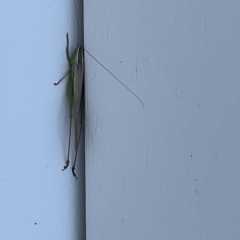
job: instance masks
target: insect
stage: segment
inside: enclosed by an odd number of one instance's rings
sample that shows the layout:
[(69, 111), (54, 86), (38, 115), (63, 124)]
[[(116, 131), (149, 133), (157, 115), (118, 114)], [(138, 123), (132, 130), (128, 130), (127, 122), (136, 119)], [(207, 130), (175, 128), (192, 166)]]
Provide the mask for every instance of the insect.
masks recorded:
[[(125, 88), (139, 100), (144, 109), (143, 103), (139, 97), (133, 92), (112, 73), (99, 61), (88, 51), (79, 44), (79, 41), (72, 55), (70, 55), (69, 50), (69, 37), (67, 32), (66, 37), (66, 55), (68, 62), (69, 66), (69, 70), (67, 72), (58, 82), (54, 83), (55, 86), (59, 84), (68, 76), (68, 81), (67, 85), (68, 89), (69, 107), (69, 117), (70, 121), (69, 126), (69, 130), (68, 151), (67, 156), (66, 163), (62, 170), (67, 169), (70, 163), (70, 151), (72, 132), (72, 121), (74, 125), (74, 144), (75, 154), (72, 167), (72, 172), (73, 176), (77, 179), (75, 171), (75, 167), (77, 158), (79, 145), (82, 131), (84, 124), (84, 72), (85, 68), (84, 63), (84, 51), (91, 57), (99, 64), (111, 75)], [(77, 26), (79, 26), (78, 21), (76, 6), (75, 0), (74, 1), (77, 22)], [(79, 32), (78, 37), (79, 39)]]
[(69, 166), (70, 160), (69, 161), (70, 155), (71, 135), (72, 133), (72, 118), (74, 123), (74, 129), (75, 155), (72, 168), (72, 173), (75, 178), (77, 178), (75, 172), (75, 168), (78, 151), (79, 144), (82, 130), (83, 126), (83, 116), (84, 114), (81, 107), (81, 102), (83, 105), (83, 92), (84, 86), (83, 88), (84, 80), (84, 54), (83, 49), (78, 43), (72, 55), (70, 57), (69, 48), (69, 38), (67, 33), (66, 35), (66, 54), (69, 65), (69, 69), (67, 72), (58, 82), (54, 83), (55, 86), (61, 83), (63, 79), (65, 79), (68, 75), (68, 81), (67, 86), (70, 109), (69, 112), (69, 117), (70, 121), (69, 128), (69, 134), (68, 151), (66, 163), (62, 170), (65, 170)]

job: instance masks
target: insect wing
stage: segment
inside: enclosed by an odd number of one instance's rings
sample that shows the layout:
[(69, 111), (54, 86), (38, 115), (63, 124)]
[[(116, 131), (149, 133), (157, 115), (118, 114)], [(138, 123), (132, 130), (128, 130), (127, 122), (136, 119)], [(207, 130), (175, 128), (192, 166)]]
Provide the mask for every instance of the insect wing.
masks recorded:
[(73, 69), (73, 76), (74, 74), (73, 80), (74, 88), (73, 86), (74, 92), (74, 96), (73, 113), (74, 123), (75, 141), (75, 149), (77, 152), (81, 130), (81, 120), (80, 107), (82, 99), (83, 93), (82, 95), (83, 89), (84, 67), (83, 57), (83, 53), (82, 49), (79, 49), (78, 59), (74, 62)]

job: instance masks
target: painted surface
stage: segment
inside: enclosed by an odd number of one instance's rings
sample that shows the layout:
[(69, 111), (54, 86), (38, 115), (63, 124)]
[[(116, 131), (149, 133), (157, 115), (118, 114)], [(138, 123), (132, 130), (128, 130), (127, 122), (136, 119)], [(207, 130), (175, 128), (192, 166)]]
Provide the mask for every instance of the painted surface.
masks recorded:
[(240, 114), (239, 110), (240, 98), (240, 66), (240, 33), (239, 29), (240, 19), (240, 1), (211, 0), (205, 1), (180, 1), (176, 0), (164, 1), (155, 0), (145, 1), (98, 1), (90, 0), (85, 2), (85, 48), (142, 99), (144, 107), (110, 75), (90, 57), (86, 55), (87, 73), (86, 93), (87, 97), (86, 151), (87, 201), (87, 240), (121, 239), (130, 240), (162, 239), (169, 240), (232, 239), (236, 240), (240, 238), (240, 146)]
[(64, 34), (69, 33), (72, 50), (76, 45), (76, 22), (73, 2), (64, 0), (50, 1), (11, 1), (1, 0), (0, 5), (0, 29), (1, 33), (0, 44), (0, 116), (1, 120), (0, 129), (0, 158), (1, 162), (0, 173), (0, 190), (1, 194), (0, 203), (0, 239), (8, 240), (19, 239), (42, 239), (46, 240), (61, 239), (83, 239), (84, 231), (83, 215), (84, 211), (81, 178), (81, 173), (78, 169), (78, 182), (73, 178), (70, 169), (64, 172), (60, 171), (64, 164), (67, 148), (68, 125), (69, 121), (65, 95), (65, 83), (57, 87), (52, 85), (67, 71), (67, 62), (65, 54), (66, 39)]

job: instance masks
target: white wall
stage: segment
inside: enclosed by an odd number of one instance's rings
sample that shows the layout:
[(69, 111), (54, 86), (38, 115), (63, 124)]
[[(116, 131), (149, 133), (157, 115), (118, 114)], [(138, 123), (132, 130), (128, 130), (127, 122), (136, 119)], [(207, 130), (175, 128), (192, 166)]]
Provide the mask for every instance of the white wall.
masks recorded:
[(240, 2), (220, 0), (197, 1), (159, 0), (137, 1), (101, 1), (87, 0), (85, 4), (85, 48), (143, 100), (144, 107), (94, 60), (86, 54), (87, 77), (86, 84), (86, 110), (87, 114), (86, 137), (87, 240), (108, 240), (112, 239), (137, 240), (168, 240), (228, 239), (235, 240), (240, 239), (240, 165), (239, 161), (240, 151), (240, 116), (239, 112), (240, 96), (240, 66), (240, 33), (239, 29), (240, 19)]
[(0, 117), (1, 121), (0, 128), (0, 159), (1, 163), (0, 172), (0, 239), (7, 240), (23, 239), (46, 240), (84, 239), (84, 203), (82, 171), (78, 169), (78, 182), (73, 178), (70, 169), (63, 172), (61, 170), (64, 164), (67, 148), (68, 125), (69, 121), (65, 95), (65, 86), (54, 87), (53, 84), (67, 71), (67, 62), (65, 54), (65, 33), (69, 32), (72, 50), (75, 46), (77, 40), (76, 29), (76, 22), (73, 2), (65, 0), (43, 1), (14, 1), (0, 0), (0, 30), (1, 34), (0, 43)]

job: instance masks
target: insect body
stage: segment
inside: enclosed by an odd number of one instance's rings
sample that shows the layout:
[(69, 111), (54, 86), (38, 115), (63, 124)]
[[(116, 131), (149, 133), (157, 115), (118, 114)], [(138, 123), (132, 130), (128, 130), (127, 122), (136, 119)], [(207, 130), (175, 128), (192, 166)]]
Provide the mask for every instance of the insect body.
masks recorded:
[(66, 43), (67, 41), (66, 50), (66, 54), (69, 65), (69, 69), (67, 73), (57, 82), (53, 84), (56, 85), (60, 84), (62, 80), (68, 76), (68, 95), (70, 108), (69, 113), (70, 125), (69, 133), (68, 152), (67, 156), (66, 163), (62, 170), (65, 170), (69, 166), (70, 160), (69, 161), (70, 155), (71, 138), (72, 128), (72, 118), (74, 123), (74, 141), (75, 155), (73, 163), (72, 170), (73, 176), (77, 178), (75, 172), (75, 168), (78, 151), (81, 135), (83, 124), (83, 108), (81, 108), (81, 104), (83, 101), (83, 96), (84, 74), (84, 54), (83, 49), (78, 43), (72, 55), (70, 57), (69, 48), (69, 38), (67, 33), (66, 35)]

